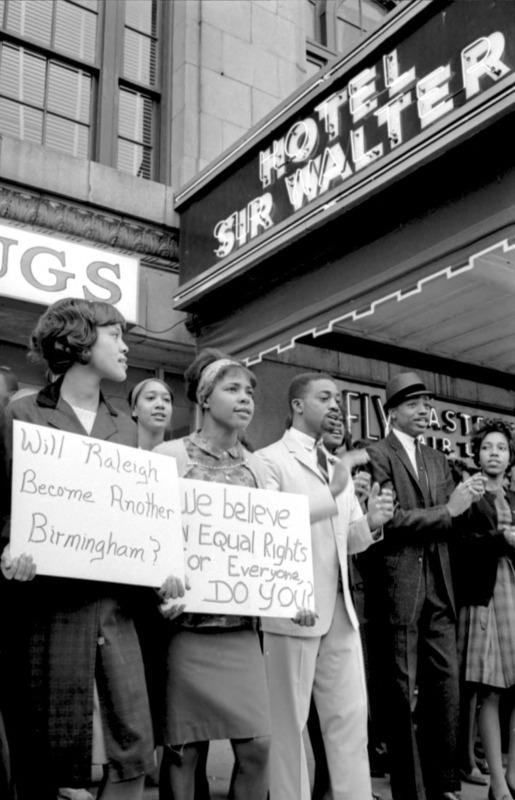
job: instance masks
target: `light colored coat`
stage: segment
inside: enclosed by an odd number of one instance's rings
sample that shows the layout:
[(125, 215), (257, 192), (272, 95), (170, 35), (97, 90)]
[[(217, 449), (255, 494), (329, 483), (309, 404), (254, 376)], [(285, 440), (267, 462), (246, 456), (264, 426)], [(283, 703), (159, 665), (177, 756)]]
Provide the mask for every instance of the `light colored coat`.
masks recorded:
[[(260, 450), (256, 454), (265, 464), (268, 471), (267, 488), (306, 495), (309, 501), (314, 573), (315, 603), (318, 618), (315, 625), (311, 627), (297, 625), (288, 619), (262, 618), (262, 627), (264, 631), (300, 637), (318, 637), (326, 634), (332, 622), (337, 595), (339, 570), (341, 570), (345, 608), (353, 627), (358, 629), (358, 623), (349, 588), (347, 556), (367, 549), (374, 540), (355, 494), (351, 479), (342, 493), (334, 499), (323, 476), (310, 460), (308, 453), (288, 429), (280, 440)], [(328, 456), (330, 472), (332, 458)]]

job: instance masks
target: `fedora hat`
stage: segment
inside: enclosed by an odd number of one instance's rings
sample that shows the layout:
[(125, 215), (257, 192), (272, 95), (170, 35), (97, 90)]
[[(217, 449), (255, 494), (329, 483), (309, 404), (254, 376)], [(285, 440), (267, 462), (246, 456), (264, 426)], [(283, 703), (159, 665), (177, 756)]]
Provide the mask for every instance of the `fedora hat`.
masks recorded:
[(384, 405), (385, 412), (388, 412), (408, 398), (424, 394), (432, 396), (433, 394), (424, 384), (419, 376), (413, 372), (399, 373), (389, 381), (386, 387), (386, 399)]

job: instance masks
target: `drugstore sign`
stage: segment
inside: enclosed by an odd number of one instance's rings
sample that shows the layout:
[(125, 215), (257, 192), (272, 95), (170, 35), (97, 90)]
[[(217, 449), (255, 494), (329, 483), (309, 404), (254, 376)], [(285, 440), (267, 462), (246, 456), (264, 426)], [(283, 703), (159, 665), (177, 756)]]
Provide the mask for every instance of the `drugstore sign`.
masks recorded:
[[(431, 413), (426, 435), (422, 437), (426, 444), (448, 455), (470, 462), (472, 457), (470, 435), (474, 425), (486, 417), (500, 417), (511, 423), (515, 423), (515, 416), (493, 410), (487, 410), (437, 399), (431, 399)], [(364, 439), (375, 441), (382, 439), (386, 435), (387, 419), (383, 406), (385, 399), (385, 389), (336, 380), (336, 384), (341, 392), (346, 422), (346, 429), (351, 433), (353, 441)]]
[[(359, 201), (377, 185), (373, 177), (388, 169), (407, 170), (408, 153), (423, 157), (423, 146), (445, 148), (450, 143), (441, 141), (441, 130), (453, 125), (452, 135), (458, 137), (457, 118), (470, 129), (477, 125), (476, 108), (501, 93), (515, 73), (515, 16), (512, 3), (495, 0), (467, 3), (457, 0), (442, 8), (442, 3), (434, 3), (435, 13), (409, 35), (402, 27), (353, 67), (342, 66), (327, 83), (329, 90), (320, 92), (293, 116), (283, 115), (278, 126), (264, 134), (224, 175), (196, 190), (179, 194), (177, 207), (181, 213), (181, 284), (211, 267), (215, 275), (218, 261), (234, 259), (243, 247), (249, 254), (261, 239), (272, 239), (277, 227), (293, 218), (315, 220), (311, 208), (350, 203)], [(420, 4), (426, 17), (433, 4)], [(292, 235), (302, 235), (305, 231), (299, 223)]]
[(108, 302), (116, 306), (128, 322), (137, 323), (138, 316), (139, 259), (89, 246), (22, 228), (0, 225), (0, 297), (46, 306), (64, 297), (75, 297)]

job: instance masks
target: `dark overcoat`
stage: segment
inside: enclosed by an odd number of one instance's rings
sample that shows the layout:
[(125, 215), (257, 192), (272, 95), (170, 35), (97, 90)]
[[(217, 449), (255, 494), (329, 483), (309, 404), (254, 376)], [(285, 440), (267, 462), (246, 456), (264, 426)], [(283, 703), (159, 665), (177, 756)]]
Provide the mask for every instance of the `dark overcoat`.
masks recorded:
[[(494, 493), (487, 491), (481, 499), (472, 505), (469, 511), (460, 522), (462, 530), (453, 550), (454, 573), (457, 601), (460, 606), (477, 605), (487, 606), (491, 600), (496, 582), (499, 559), (505, 555), (515, 563), (515, 549), (506, 541), (503, 531), (499, 529)], [(515, 492), (508, 490), (505, 495), (512, 513), (512, 525), (515, 525)]]
[(419, 600), (419, 594), (423, 585), (424, 548), (432, 542), (438, 548), (447, 596), (455, 612), (448, 540), (454, 529), (446, 504), (454, 487), (454, 482), (445, 455), (422, 444), (421, 449), (426, 468), (432, 506), (425, 508), (423, 493), (406, 451), (394, 433), (390, 432), (386, 438), (367, 448), (370, 455), (373, 481), (377, 481), (381, 487), (393, 488), (395, 495), (395, 511), (392, 520), (384, 527), (383, 558), (383, 595), (390, 621), (394, 624), (407, 625), (413, 622)]
[[(101, 698), (102, 718), (111, 765), (120, 780), (135, 777), (153, 767), (151, 725), (140, 648), (133, 621), (134, 613), (144, 603), (151, 603), (152, 590), (107, 583), (36, 575), (32, 582), (3, 581), (4, 612), (4, 657), (12, 690), (10, 726), (17, 747), (20, 797), (32, 797), (47, 798), (47, 786), (85, 786), (90, 782), (92, 753), (92, 715), (95, 672)], [(60, 396), (59, 380), (35, 395), (23, 398), (11, 406), (7, 419), (7, 444), (13, 418), (65, 431), (87, 435), (70, 406)], [(102, 398), (90, 436), (115, 443), (136, 445), (136, 427), (129, 417), (115, 409)], [(141, 729), (147, 741), (142, 756)], [(34, 788), (30, 790), (31, 782), (34, 773)]]

